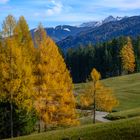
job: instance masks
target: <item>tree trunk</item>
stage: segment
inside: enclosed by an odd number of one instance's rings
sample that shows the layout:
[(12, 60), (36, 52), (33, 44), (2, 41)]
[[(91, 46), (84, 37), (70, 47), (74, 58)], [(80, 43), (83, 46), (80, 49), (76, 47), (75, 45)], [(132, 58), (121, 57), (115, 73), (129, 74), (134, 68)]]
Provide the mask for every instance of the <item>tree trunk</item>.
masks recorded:
[(96, 117), (95, 119), (96, 115), (96, 104), (94, 103), (93, 116), (93, 122), (95, 125), (96, 121)]
[(41, 119), (39, 120), (38, 129), (38, 133), (42, 132), (41, 131)]
[(44, 132), (48, 131), (47, 130), (47, 125), (45, 123), (44, 128)]
[[(11, 98), (10, 107), (10, 114), (11, 128), (11, 138), (13, 138), (13, 94), (11, 90), (10, 94)], [(10, 79), (12, 82), (13, 78), (12, 67), (12, 54), (11, 53), (12, 53), (10, 49)], [(11, 89), (12, 91), (12, 87), (10, 87)]]
[(96, 89), (95, 91), (96, 82), (94, 82), (94, 103), (93, 116), (93, 122), (95, 125), (96, 121), (96, 117), (95, 119), (96, 115), (96, 96), (95, 98), (96, 94)]
[(10, 115), (11, 127), (11, 138), (13, 138), (13, 105), (11, 101), (10, 106)]

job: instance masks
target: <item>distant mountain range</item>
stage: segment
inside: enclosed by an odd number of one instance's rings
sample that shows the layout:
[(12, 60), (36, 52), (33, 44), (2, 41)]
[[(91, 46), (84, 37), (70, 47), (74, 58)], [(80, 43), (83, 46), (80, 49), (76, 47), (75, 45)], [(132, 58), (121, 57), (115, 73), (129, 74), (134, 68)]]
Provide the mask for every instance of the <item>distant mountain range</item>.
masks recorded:
[[(76, 26), (64, 25), (60, 25), (54, 28), (45, 28), (45, 29), (47, 33), (57, 44), (59, 46), (65, 51), (69, 48), (78, 47), (76, 46), (82, 45), (86, 45), (90, 43), (91, 43), (95, 44), (99, 42), (104, 42), (121, 36), (125, 36), (138, 37), (136, 36), (140, 35), (140, 16), (126, 17), (116, 17), (110, 16), (101, 21), (93, 21), (81, 24), (82, 25)], [(36, 30), (37, 29), (33, 29), (31, 31), (32, 35)]]
[(94, 21), (83, 23), (79, 26), (82, 27), (93, 27), (91, 28), (96, 27), (98, 27), (106, 23), (116, 21), (122, 20), (123, 19), (128, 17), (124, 16), (126, 17), (120, 17), (116, 16), (118, 17), (109, 16), (108, 17), (101, 21)]
[(129, 36), (134, 38), (140, 35), (140, 16), (134, 16), (132, 17), (124, 18), (120, 20), (113, 21), (105, 23), (100, 26), (91, 28), (90, 30), (84, 31), (79, 33), (75, 36), (70, 36), (56, 43), (60, 46), (65, 52), (68, 48), (76, 47), (80, 45), (86, 45), (90, 43), (94, 44), (103, 42), (111, 40), (115, 38), (117, 38), (121, 36)]
[[(61, 25), (57, 26), (53, 28), (54, 27), (49, 28), (45, 28), (46, 31), (49, 36), (56, 42), (58, 42), (64, 39), (69, 36), (74, 36), (83, 31), (87, 31), (87, 30), (91, 28), (89, 27), (79, 27), (67, 25)], [(36, 29), (34, 29), (30, 31), (32, 32), (30, 33), (34, 34), (35, 31), (36, 33)]]
[[(105, 23), (112, 21), (116, 21), (122, 19), (122, 17), (118, 17), (114, 18), (113, 16), (110, 16), (101, 21), (93, 21), (80, 24), (82, 25), (76, 26), (64, 25), (60, 25), (55, 27), (45, 28), (46, 31), (49, 36), (56, 42), (58, 42), (64, 39), (69, 36), (76, 36), (78, 33), (86, 31), (92, 29), (90, 28), (95, 28), (100, 26)], [(33, 35), (36, 30), (37, 29), (34, 29), (30, 31)]]

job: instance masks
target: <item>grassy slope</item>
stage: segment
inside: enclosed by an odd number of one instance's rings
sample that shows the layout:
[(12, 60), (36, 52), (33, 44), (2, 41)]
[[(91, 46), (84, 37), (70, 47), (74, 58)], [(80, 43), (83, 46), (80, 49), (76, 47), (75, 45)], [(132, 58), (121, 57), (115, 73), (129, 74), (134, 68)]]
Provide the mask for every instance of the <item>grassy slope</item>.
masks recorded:
[[(81, 140), (139, 140), (140, 138), (140, 117), (136, 117), (138, 118), (127, 119), (113, 122), (93, 125), (92, 124), (88, 125), (78, 126), (80, 127), (71, 128), (64, 130), (59, 130), (46, 133), (42, 133), (38, 135), (33, 135), (25, 137), (16, 138), (16, 140), (27, 140), (25, 139), (32, 140), (78, 140), (80, 136)], [(120, 102), (120, 105), (115, 109), (118, 111), (122, 111), (110, 114), (110, 118), (111, 117), (116, 119), (118, 117), (123, 118), (127, 118), (135, 116), (140, 116), (140, 73), (138, 74), (134, 74), (132, 75), (113, 78), (107, 79), (102, 81), (105, 85), (114, 89), (114, 92), (116, 96)], [(76, 93), (80, 92), (84, 89), (87, 84), (76, 84), (75, 89)], [(71, 138), (69, 139), (63, 139), (65, 138)]]
[[(107, 86), (113, 89), (115, 94), (115, 95), (119, 101), (120, 103), (118, 107), (116, 108), (115, 109), (115, 110), (120, 111), (130, 109), (136, 108), (140, 107), (140, 73), (136, 74), (134, 74), (126, 76), (122, 76), (113, 78), (105, 79), (107, 80), (102, 80), (103, 83)], [(86, 84), (79, 84), (75, 85), (75, 91), (80, 93), (86, 86)]]
[(112, 120), (125, 119), (134, 117), (139, 116), (140, 116), (140, 107), (138, 108), (136, 108), (124, 111), (117, 112), (108, 114), (106, 117), (107, 119)]
[(80, 140), (139, 140), (140, 138), (140, 117), (137, 117), (137, 118), (121, 120), (122, 121), (117, 121), (109, 123), (98, 124), (94, 125), (93, 124), (89, 125), (85, 125), (80, 127), (71, 128), (64, 130), (60, 130), (44, 133), (28, 136), (17, 138), (14, 139), (17, 140), (77, 140), (80, 138), (81, 138)]

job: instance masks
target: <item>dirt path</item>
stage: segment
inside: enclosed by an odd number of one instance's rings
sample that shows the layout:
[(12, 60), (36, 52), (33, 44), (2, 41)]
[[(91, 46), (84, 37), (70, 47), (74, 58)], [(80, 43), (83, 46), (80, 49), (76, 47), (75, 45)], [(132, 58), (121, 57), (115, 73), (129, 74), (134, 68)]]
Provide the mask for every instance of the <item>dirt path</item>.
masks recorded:
[(104, 118), (105, 116), (109, 114), (109, 113), (106, 112), (96, 111), (96, 118), (95, 116), (96, 120), (103, 122), (112, 122), (109, 120)]
[[(109, 122), (111, 121), (105, 118), (104, 117), (109, 114), (108, 112), (96, 111), (96, 113), (95, 117), (97, 121), (104, 122)], [(87, 117), (88, 116), (92, 118), (93, 118), (93, 111), (91, 110), (82, 110), (82, 113), (87, 115), (85, 116)], [(84, 120), (85, 117), (80, 118), (82, 119), (83, 118)]]

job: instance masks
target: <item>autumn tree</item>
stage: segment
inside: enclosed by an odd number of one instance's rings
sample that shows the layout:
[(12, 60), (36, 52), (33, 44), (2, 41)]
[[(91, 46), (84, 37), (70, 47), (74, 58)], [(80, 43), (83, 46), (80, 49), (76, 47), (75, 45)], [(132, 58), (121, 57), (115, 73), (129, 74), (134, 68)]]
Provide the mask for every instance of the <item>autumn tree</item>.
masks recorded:
[(2, 33), (3, 37), (8, 37), (13, 35), (13, 32), (15, 28), (16, 24), (16, 20), (15, 19), (12, 15), (8, 15), (4, 21), (3, 20), (2, 29)]
[[(66, 66), (62, 57), (59, 53), (58, 49), (54, 42), (47, 36), (45, 31), (42, 26), (39, 26), (36, 33), (35, 37), (36, 47), (37, 47), (36, 54), (36, 65), (35, 72), (34, 72), (36, 76), (35, 88), (36, 86), (35, 107), (37, 112), (40, 120), (44, 122), (46, 126), (53, 125), (51, 126), (58, 125), (75, 125), (77, 122), (76, 118), (75, 105), (75, 101), (74, 96), (72, 91), (73, 87), (71, 78)], [(40, 128), (39, 131), (40, 133)]]
[(18, 21), (14, 29), (14, 36), (18, 44), (18, 46), (22, 47), (22, 51), (25, 51), (26, 57), (30, 58), (31, 61), (33, 61), (34, 57), (34, 46), (31, 34), (27, 23), (24, 17), (22, 16), (21, 16)]
[(81, 96), (81, 104), (84, 106), (89, 106), (93, 105), (93, 123), (95, 123), (96, 109), (98, 109), (110, 112), (111, 110), (112, 112), (112, 108), (116, 106), (117, 104), (118, 106), (118, 102), (112, 93), (113, 93), (111, 89), (104, 86), (100, 81), (101, 76), (99, 72), (95, 69), (93, 69), (91, 73), (91, 76), (92, 80), (86, 88), (84, 92)]
[[(13, 33), (14, 30), (16, 25), (16, 21), (14, 17), (12, 15), (8, 15), (4, 21), (3, 20), (2, 29), (2, 38), (8, 38), (12, 37)], [(13, 108), (12, 101), (10, 105), (11, 111), (10, 110), (11, 114), (10, 116), (11, 122), (11, 137), (13, 137), (13, 113), (12, 115), (13, 111), (12, 112)], [(10, 72), (10, 77), (12, 77), (12, 75)], [(10, 54), (10, 59), (11, 57), (11, 52)]]
[[(8, 15), (10, 16), (7, 16), (3, 23), (2, 34), (3, 39), (2, 40), (2, 50), (0, 56), (1, 54), (0, 60), (1, 58), (0, 65), (0, 79), (1, 83), (0, 88), (1, 93), (0, 98), (1, 104), (3, 103), (7, 103), (7, 106), (10, 102), (10, 109), (11, 115), (10, 113), (11, 133), (11, 138), (15, 134), (13, 128), (15, 118), (13, 118), (13, 114), (15, 111), (27, 113), (25, 115), (18, 113), (18, 115), (22, 115), (22, 119), (23, 118), (27, 117), (25, 116), (29, 116), (29, 111), (31, 111), (32, 107), (32, 99), (34, 91), (33, 88), (34, 79), (32, 73), (33, 48), (34, 49), (33, 43), (28, 26), (24, 18), (25, 17), (20, 17), (19, 21), (16, 23), (15, 19), (12, 15)], [(21, 116), (16, 116), (18, 117), (16, 118), (21, 117)]]
[(10, 103), (10, 108), (11, 116), (10, 114), (11, 124), (11, 136), (12, 138), (14, 133), (13, 130), (13, 115), (14, 105), (18, 106), (19, 109), (25, 109), (29, 111), (32, 109), (32, 103), (33, 85), (33, 81), (31, 65), (28, 63), (26, 63), (26, 57), (22, 57), (24, 56), (22, 53), (21, 49), (17, 44), (14, 38), (12, 36), (11, 38), (7, 38), (4, 40), (3, 53), (1, 53), (0, 60), (0, 90), (1, 92), (0, 97), (0, 101), (2, 102), (6, 102)]
[(122, 51), (121, 49), (120, 55), (121, 57), (123, 70), (127, 72), (134, 72), (135, 68), (135, 57), (133, 47), (131, 41), (131, 40), (128, 36), (127, 40), (127, 44), (123, 46)]

